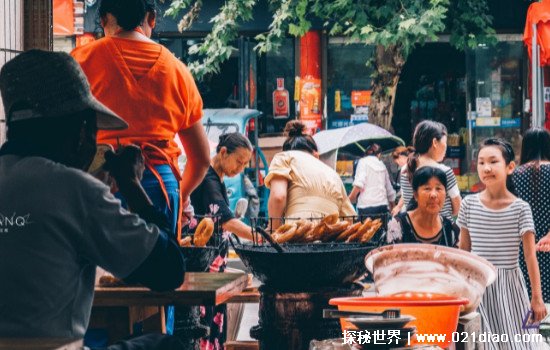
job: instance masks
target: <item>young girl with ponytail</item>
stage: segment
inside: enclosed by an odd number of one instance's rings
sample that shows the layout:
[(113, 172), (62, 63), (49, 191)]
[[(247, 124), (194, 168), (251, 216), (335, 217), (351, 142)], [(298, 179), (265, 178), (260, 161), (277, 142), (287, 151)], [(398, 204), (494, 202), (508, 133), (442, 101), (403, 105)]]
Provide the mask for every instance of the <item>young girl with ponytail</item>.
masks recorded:
[[(511, 145), (506, 141), (494, 138), (483, 141), (478, 154), (477, 165), (478, 174), (485, 188), (482, 192), (467, 196), (462, 203), (457, 223), (460, 228), (459, 248), (470, 251), (486, 259), (496, 267), (497, 275), (496, 281), (487, 287), (478, 310), (481, 315), (482, 332), (489, 334), (507, 335), (510, 341), (498, 343), (486, 342), (486, 349), (539, 349), (542, 344), (535, 342), (533, 337), (523, 337), (528, 333), (533, 333), (533, 329), (527, 330), (523, 326), (530, 314), (530, 321), (540, 321), (546, 316), (547, 312), (543, 301), (539, 268), (536, 255), (535, 240), (535, 229), (531, 209), (528, 203), (516, 197), (510, 190), (509, 176), (514, 170), (514, 152)], [(519, 267), (518, 258), (522, 243), (532, 291), (530, 301), (523, 275)], [(524, 342), (517, 342), (518, 335)]]

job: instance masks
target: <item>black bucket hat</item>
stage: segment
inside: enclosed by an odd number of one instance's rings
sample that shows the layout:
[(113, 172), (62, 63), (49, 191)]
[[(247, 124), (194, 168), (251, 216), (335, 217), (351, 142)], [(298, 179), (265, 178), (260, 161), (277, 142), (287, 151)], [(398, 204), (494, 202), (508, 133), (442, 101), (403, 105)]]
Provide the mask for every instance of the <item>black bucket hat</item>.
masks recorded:
[(18, 121), (39, 118), (50, 118), (61, 117), (90, 109), (97, 112), (97, 128), (105, 130), (118, 130), (127, 128), (128, 124), (114, 112), (100, 102), (92, 95), (87, 78), (77, 62), (68, 53), (37, 50), (30, 50), (19, 55), (5, 64), (0, 71), (0, 90), (4, 106), (7, 124)]

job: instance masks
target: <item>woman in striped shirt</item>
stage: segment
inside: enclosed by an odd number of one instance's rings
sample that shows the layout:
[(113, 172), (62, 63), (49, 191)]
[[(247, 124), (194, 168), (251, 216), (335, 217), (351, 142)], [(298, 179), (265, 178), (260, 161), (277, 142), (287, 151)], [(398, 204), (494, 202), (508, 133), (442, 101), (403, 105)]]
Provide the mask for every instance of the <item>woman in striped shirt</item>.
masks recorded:
[(413, 145), (416, 151), (410, 154), (407, 166), (404, 166), (401, 171), (401, 185), (402, 195), (400, 201), (392, 211), (393, 217), (400, 212), (407, 212), (409, 203), (413, 197), (413, 191), (411, 183), (412, 176), (417, 169), (426, 166), (430, 166), (438, 168), (444, 171), (447, 177), (446, 196), (444, 205), (441, 211), (441, 215), (452, 221), (452, 217), (457, 215), (460, 206), (461, 198), (457, 183), (456, 177), (451, 169), (447, 166), (439, 163), (445, 158), (447, 143), (447, 131), (444, 125), (436, 121), (425, 120), (418, 124), (415, 130), (413, 138)]
[[(527, 315), (531, 310), (531, 321), (541, 321), (547, 313), (542, 297), (540, 275), (535, 250), (534, 225), (530, 207), (526, 202), (514, 196), (507, 188), (508, 177), (514, 170), (514, 151), (508, 142), (498, 139), (486, 139), (479, 149), (477, 168), (480, 179), (486, 187), (484, 191), (466, 197), (462, 203), (457, 222), (461, 229), (459, 247), (485, 258), (497, 268), (497, 280), (487, 288), (479, 308), (482, 319), (483, 332), (502, 335), (507, 334), (511, 342), (499, 343), (487, 343), (489, 349), (538, 349), (541, 344), (530, 342), (514, 343), (515, 336), (533, 331), (524, 329), (522, 326)], [(533, 294), (530, 301), (523, 276), (519, 267), (518, 258), (521, 242), (523, 246)]]

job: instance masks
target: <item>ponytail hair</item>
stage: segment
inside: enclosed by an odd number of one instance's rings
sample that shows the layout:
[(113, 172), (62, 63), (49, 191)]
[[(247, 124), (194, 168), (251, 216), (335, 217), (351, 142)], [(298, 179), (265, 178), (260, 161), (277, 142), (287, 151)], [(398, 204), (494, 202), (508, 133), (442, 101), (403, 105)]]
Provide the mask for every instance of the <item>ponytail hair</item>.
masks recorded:
[(225, 147), (227, 149), (227, 153), (230, 154), (234, 153), (237, 149), (241, 148), (245, 148), (251, 151), (253, 150), (252, 145), (248, 138), (242, 134), (238, 132), (223, 134), (219, 136), (219, 142), (216, 148), (216, 152), (220, 153), (222, 147)]
[(395, 148), (393, 152), (392, 153), (392, 157), (395, 159), (399, 158), (399, 156), (406, 156), (408, 157), (410, 153), (412, 153), (415, 151), (413, 147), (411, 146), (406, 146), (408, 147), (402, 146), (398, 146), (400, 147)]
[(418, 160), (419, 156), (428, 153), (433, 144), (433, 139), (440, 140), (447, 135), (447, 128), (441, 123), (429, 120), (424, 120), (416, 126), (413, 137), (413, 146), (415, 150), (413, 153), (409, 154), (409, 158), (407, 162), (407, 170), (409, 181), (410, 183), (412, 181), (412, 177), (418, 166)]
[(284, 131), (287, 136), (287, 138), (283, 144), (283, 151), (298, 150), (307, 152), (311, 154), (318, 151), (317, 145), (315, 141), (312, 136), (305, 133), (306, 127), (303, 123), (297, 120), (292, 120), (287, 123)]

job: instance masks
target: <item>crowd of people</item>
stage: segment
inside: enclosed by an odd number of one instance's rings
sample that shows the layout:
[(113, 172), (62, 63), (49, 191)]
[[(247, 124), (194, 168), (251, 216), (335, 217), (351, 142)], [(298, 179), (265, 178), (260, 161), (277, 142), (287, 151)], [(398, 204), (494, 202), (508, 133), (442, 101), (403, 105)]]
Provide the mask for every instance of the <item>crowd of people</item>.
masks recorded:
[[(477, 172), (485, 189), (479, 193), (468, 195), (462, 200), (456, 184), (456, 178), (451, 169), (440, 163), (445, 155), (447, 134), (444, 125), (431, 121), (423, 121), (417, 125), (413, 138), (414, 151), (403, 148), (392, 154), (396, 162), (404, 151), (408, 153), (408, 162), (401, 160), (400, 180), (402, 195), (394, 210), (387, 228), (386, 243), (425, 243), (442, 245), (470, 251), (486, 259), (494, 265), (497, 271), (497, 279), (485, 292), (479, 311), (481, 315), (483, 331), (494, 334), (522, 334), (534, 331), (522, 328), (527, 314), (534, 323), (541, 320), (548, 314), (543, 300), (549, 301), (549, 280), (548, 255), (544, 253), (550, 251), (550, 221), (548, 211), (550, 196), (548, 185), (550, 173), (550, 133), (543, 129), (529, 129), (523, 139), (520, 166), (516, 168), (514, 150), (507, 141), (496, 138), (488, 138), (480, 145), (477, 157)], [(358, 171), (350, 197), (355, 198), (357, 190), (355, 184), (365, 181), (375, 184), (381, 192), (385, 187), (388, 195), (393, 193), (376, 178)], [(511, 344), (512, 349), (537, 348), (540, 344)], [(499, 344), (488, 344), (489, 348), (499, 349)]]

